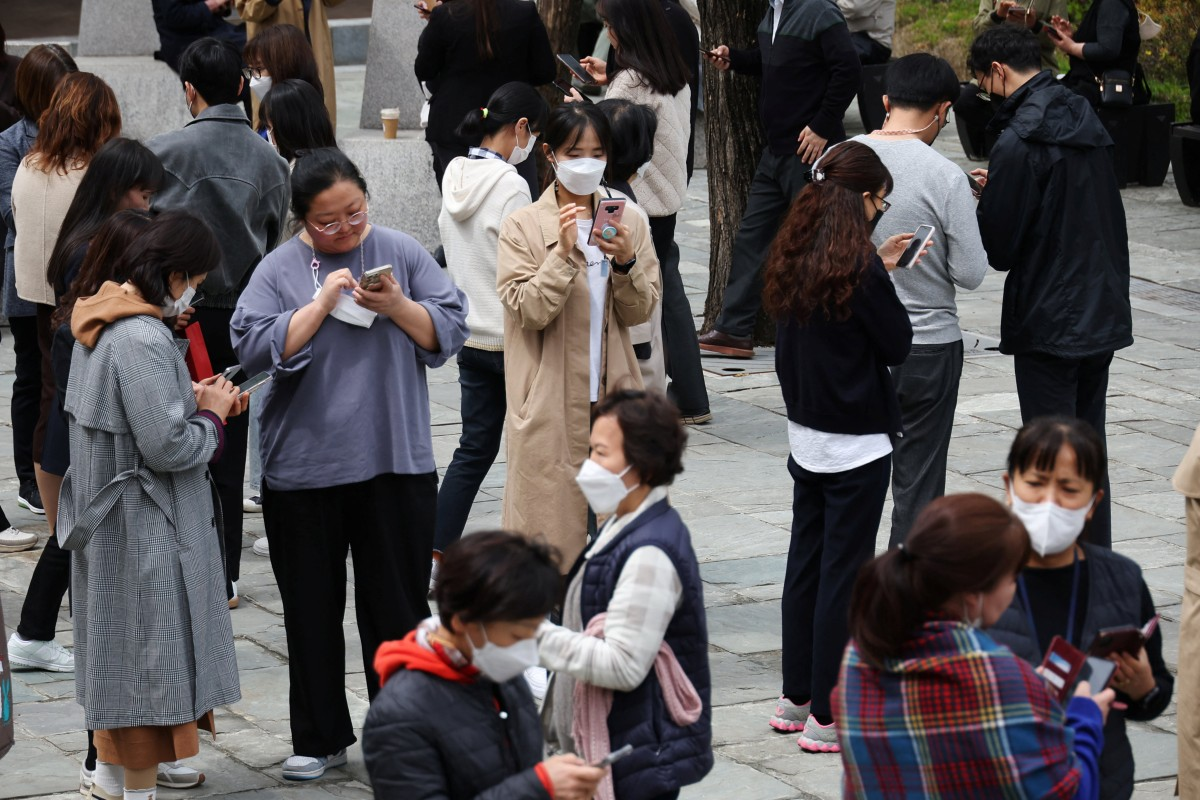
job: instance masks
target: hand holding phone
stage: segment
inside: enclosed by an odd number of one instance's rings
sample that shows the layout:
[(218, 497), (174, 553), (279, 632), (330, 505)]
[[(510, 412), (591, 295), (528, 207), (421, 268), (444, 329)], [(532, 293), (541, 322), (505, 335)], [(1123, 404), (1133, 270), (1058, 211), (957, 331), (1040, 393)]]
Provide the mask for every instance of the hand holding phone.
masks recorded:
[(239, 394), (246, 395), (252, 394), (266, 384), (272, 379), (272, 375), (267, 372), (262, 372), (244, 382), (237, 387)]
[(916, 265), (922, 254), (929, 245), (935, 231), (934, 227), (930, 225), (920, 225), (916, 231), (909, 245), (897, 262), (898, 268), (909, 269)]
[(1056, 636), (1051, 642), (1041, 665), (1042, 674), (1052, 692), (1061, 703), (1065, 703), (1071, 695), (1080, 674), (1087, 662), (1087, 656), (1060, 636)]
[(619, 232), (618, 226), (621, 221), (626, 205), (626, 200), (622, 198), (611, 198), (600, 201), (589, 237), (588, 244), (594, 246), (598, 245), (598, 240), (611, 241)]
[(700, 52), (706, 61), (721, 71), (728, 71), (731, 67), (729, 48), (723, 44), (716, 47), (708, 50), (701, 48)]
[(597, 83), (578, 60), (573, 55), (567, 54), (559, 54), (557, 58), (581, 83), (587, 86), (593, 86), (598, 85)]
[(393, 270), (392, 264), (388, 264), (367, 271), (363, 273), (359, 281), (359, 287), (368, 290), (374, 289), (380, 285), (385, 274), (390, 274)]
[(632, 744), (627, 744), (615, 751), (611, 752), (604, 758), (592, 765), (599, 768), (606, 768), (610, 767), (617, 762), (632, 754), (633, 750)]

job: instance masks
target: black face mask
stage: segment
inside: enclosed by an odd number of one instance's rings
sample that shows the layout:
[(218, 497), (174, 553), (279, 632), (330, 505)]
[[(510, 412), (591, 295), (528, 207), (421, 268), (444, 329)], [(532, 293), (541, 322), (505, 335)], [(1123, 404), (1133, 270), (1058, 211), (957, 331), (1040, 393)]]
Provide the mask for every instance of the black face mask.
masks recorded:
[(868, 224), (869, 233), (873, 233), (875, 230), (881, 218), (885, 212), (881, 209), (878, 209), (877, 212)]

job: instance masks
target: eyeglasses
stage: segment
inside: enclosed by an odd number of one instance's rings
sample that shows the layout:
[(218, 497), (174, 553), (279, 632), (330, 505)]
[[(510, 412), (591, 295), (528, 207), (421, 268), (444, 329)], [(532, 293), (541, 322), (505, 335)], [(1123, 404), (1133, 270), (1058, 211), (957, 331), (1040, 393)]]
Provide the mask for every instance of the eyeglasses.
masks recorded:
[(246, 80), (257, 79), (261, 79), (265, 70), (263, 67), (248, 67), (242, 69), (242, 73)]
[(880, 197), (876, 195), (872, 195), (872, 197), (880, 202), (880, 207), (879, 209), (881, 213), (887, 212), (891, 207), (891, 203)]
[(346, 225), (354, 227), (360, 226), (366, 221), (368, 209), (364, 209), (351, 215), (345, 221), (336, 221), (323, 226), (317, 225), (306, 220), (306, 224), (310, 225), (314, 230), (327, 235), (333, 235), (341, 232)]

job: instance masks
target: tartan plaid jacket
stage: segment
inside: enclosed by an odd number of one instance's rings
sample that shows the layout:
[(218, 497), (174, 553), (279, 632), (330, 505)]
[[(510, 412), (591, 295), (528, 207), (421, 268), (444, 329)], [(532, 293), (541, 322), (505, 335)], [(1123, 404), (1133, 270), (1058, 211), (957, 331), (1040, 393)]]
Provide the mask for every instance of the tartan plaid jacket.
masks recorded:
[(844, 796), (866, 798), (934, 797), (939, 798), (1096, 798), (1098, 794), (1098, 758), (1103, 742), (1101, 713), (1092, 701), (1073, 699), (1065, 713), (1032, 667), (984, 633), (957, 621), (930, 619), (906, 645), (899, 658), (888, 660), (881, 671), (865, 662), (852, 642), (847, 649), (833, 703), (845, 769)]

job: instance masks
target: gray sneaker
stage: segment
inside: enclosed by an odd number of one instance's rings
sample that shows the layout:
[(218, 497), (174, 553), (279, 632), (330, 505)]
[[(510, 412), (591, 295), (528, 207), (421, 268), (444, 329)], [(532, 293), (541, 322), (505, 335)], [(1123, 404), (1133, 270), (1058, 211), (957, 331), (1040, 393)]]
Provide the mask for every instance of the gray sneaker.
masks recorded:
[(286, 780), (301, 781), (312, 780), (322, 777), (327, 769), (343, 766), (348, 762), (345, 748), (327, 757), (316, 757), (293, 755), (283, 762), (282, 775)]
[(838, 741), (836, 724), (831, 722), (828, 726), (820, 725), (814, 717), (810, 715), (805, 724), (802, 733), (797, 742), (801, 750), (811, 753), (840, 753), (841, 749)]
[(14, 632), (8, 640), (9, 659), (13, 667), (19, 669), (44, 670), (54, 672), (74, 672), (74, 658), (72, 652), (54, 641), (25, 641)]
[(160, 763), (157, 768), (156, 783), (160, 786), (168, 788), (185, 789), (191, 788), (201, 785), (205, 780), (204, 773), (186, 766), (181, 761)]
[(774, 715), (769, 720), (769, 725), (778, 732), (791, 733), (803, 730), (810, 713), (811, 702), (798, 706), (783, 695), (777, 701)]

